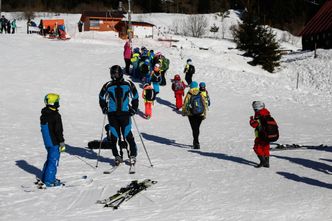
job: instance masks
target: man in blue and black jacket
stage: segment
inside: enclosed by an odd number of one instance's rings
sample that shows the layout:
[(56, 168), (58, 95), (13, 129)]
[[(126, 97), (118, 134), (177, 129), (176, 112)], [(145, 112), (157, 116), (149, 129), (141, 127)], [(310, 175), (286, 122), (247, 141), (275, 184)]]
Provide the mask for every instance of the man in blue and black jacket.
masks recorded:
[(103, 114), (107, 114), (109, 122), (110, 142), (112, 147), (112, 151), (117, 165), (122, 162), (122, 159), (118, 152), (116, 145), (118, 139), (121, 139), (121, 133), (123, 137), (128, 143), (130, 150), (130, 160), (133, 165), (136, 161), (137, 151), (137, 147), (135, 142), (134, 137), (131, 131), (131, 117), (137, 113), (139, 101), (138, 98), (138, 93), (134, 84), (130, 81), (123, 78), (123, 73), (122, 69), (119, 65), (115, 65), (110, 68), (111, 81), (104, 84), (99, 94), (99, 103), (102, 110)]

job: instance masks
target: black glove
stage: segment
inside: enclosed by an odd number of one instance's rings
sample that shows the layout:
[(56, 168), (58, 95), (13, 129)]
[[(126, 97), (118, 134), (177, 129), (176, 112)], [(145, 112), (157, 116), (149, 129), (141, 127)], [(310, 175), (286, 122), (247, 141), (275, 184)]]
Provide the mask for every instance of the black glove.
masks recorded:
[(107, 107), (103, 107), (102, 109), (102, 113), (105, 114), (109, 113), (108, 112), (108, 111)]
[(129, 112), (130, 116), (134, 116), (137, 112), (135, 109), (131, 108), (129, 108)]

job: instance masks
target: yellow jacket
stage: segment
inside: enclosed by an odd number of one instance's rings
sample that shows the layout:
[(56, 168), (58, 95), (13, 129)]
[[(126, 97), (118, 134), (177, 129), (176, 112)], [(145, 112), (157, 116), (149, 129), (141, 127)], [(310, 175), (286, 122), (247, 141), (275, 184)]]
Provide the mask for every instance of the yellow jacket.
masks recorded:
[[(200, 93), (199, 89), (197, 88), (193, 88), (189, 90), (185, 97), (184, 102), (182, 108), (182, 115), (185, 116), (192, 116), (192, 114), (190, 110), (190, 100), (192, 95), (196, 95)], [(199, 116), (204, 116), (205, 119), (207, 112), (207, 102), (205, 97), (201, 94), (200, 95), (201, 97), (203, 102), (202, 102), (204, 106), (204, 110), (202, 114)]]

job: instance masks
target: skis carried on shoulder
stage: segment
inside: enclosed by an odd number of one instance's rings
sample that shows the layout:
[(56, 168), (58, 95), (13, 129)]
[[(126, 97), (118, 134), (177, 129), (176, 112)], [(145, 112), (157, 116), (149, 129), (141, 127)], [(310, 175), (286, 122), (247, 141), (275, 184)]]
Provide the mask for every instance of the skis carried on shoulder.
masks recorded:
[(140, 182), (136, 180), (133, 181), (125, 187), (122, 187), (119, 191), (118, 189), (117, 193), (103, 200), (99, 200), (95, 203), (100, 204), (104, 204), (104, 207), (110, 207), (114, 209), (118, 209), (121, 204), (126, 201), (127, 201), (140, 192), (152, 186), (152, 185), (157, 183), (157, 181), (153, 181), (149, 179), (146, 179)]

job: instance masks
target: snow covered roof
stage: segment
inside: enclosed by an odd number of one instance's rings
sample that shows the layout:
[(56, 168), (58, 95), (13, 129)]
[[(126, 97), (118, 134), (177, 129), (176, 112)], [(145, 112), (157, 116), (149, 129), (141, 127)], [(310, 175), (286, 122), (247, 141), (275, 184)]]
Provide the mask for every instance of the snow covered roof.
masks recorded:
[(327, 0), (325, 3), (319, 10), (315, 15), (307, 24), (303, 30), (299, 33), (300, 36), (304, 36), (323, 32), (330, 30), (332, 30), (332, 0)]
[(90, 17), (107, 18), (114, 18), (121, 19), (125, 17), (123, 14), (123, 12), (117, 11), (85, 11), (82, 13), (81, 20), (84, 20), (85, 17)]

